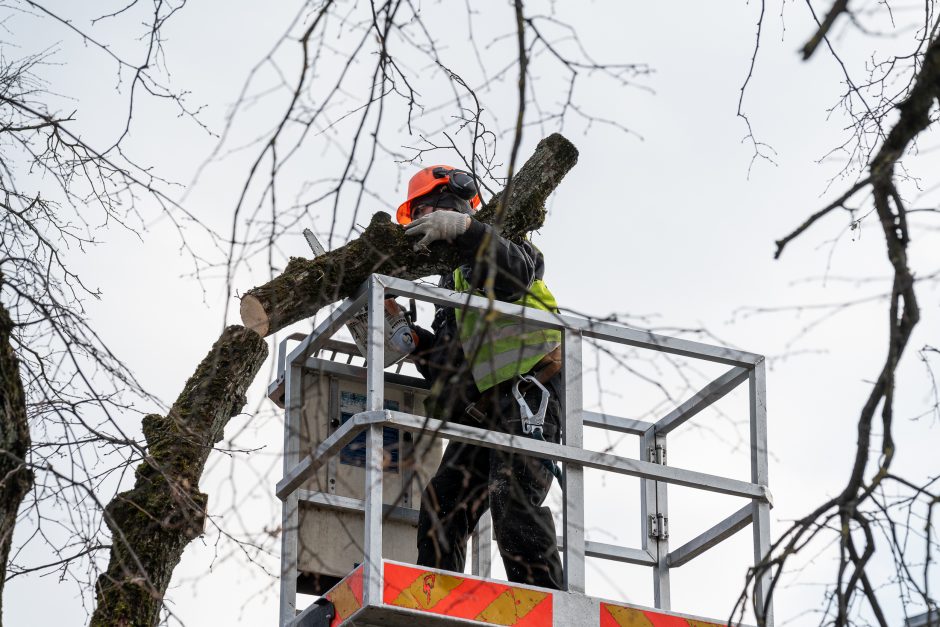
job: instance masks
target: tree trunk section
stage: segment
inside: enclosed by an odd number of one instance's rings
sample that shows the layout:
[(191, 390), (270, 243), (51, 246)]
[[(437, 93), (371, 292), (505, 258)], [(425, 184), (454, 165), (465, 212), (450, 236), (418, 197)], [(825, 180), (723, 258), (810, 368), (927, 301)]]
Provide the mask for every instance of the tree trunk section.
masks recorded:
[(148, 451), (147, 459), (137, 467), (135, 485), (132, 490), (118, 494), (105, 509), (105, 520), (113, 535), (109, 566), (96, 583), (97, 606), (91, 620), (91, 626), (152, 626), (158, 623), (165, 592), (186, 545), (203, 532), (208, 496), (198, 490), (198, 483), (213, 445), (222, 439), (224, 429), (230, 419), (241, 411), (246, 401), (245, 393), (268, 354), (267, 344), (258, 334), (238, 325), (226, 328), (189, 380), (167, 416), (149, 415), (142, 420)]
[[(282, 274), (265, 284), (248, 291), (241, 300), (241, 316), (244, 325), (263, 336), (273, 333), (292, 323), (314, 315), (319, 309), (351, 294), (374, 272), (413, 280), (426, 276), (450, 271), (457, 265), (454, 253), (446, 243), (436, 242), (428, 250), (414, 252), (414, 238), (406, 237), (402, 228), (392, 222), (388, 214), (380, 212), (374, 215), (369, 225), (360, 237), (313, 260), (292, 258)], [(543, 224), (545, 215), (544, 202), (578, 160), (578, 150), (560, 134), (553, 134), (540, 142), (532, 155), (513, 179), (512, 191), (503, 213), (500, 229), (501, 235), (517, 241)], [(476, 214), (476, 219), (486, 223), (493, 223), (498, 205), (501, 201), (501, 192)]]
[(8, 559), (19, 506), (32, 485), (34, 477), (25, 462), (30, 444), (25, 398), (17, 359), (10, 341), (13, 325), (6, 309), (0, 304), (0, 561), (0, 617), (2, 617), (2, 597)]

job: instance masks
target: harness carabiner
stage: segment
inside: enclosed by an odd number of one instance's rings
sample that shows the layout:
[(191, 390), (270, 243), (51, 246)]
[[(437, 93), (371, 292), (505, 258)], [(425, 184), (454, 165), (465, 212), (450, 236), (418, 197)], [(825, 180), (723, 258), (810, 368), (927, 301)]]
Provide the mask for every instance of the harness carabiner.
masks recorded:
[[(513, 384), (512, 393), (520, 407), (521, 421), (523, 434), (544, 442), (544, 428), (546, 412), (549, 398), (549, 391), (534, 375), (520, 375), (518, 380)], [(525, 381), (541, 389), (541, 399), (537, 413), (533, 413), (519, 388), (519, 384)], [(554, 461), (542, 458), (541, 462), (561, 484), (563, 477), (560, 469)]]
[[(522, 375), (513, 385), (512, 393), (520, 407), (523, 434), (528, 435), (534, 435), (542, 438), (544, 431), (545, 417), (549, 399), (549, 391), (534, 375)], [(541, 398), (537, 412), (533, 413), (518, 386), (523, 382), (527, 382), (537, 387), (541, 390)]]

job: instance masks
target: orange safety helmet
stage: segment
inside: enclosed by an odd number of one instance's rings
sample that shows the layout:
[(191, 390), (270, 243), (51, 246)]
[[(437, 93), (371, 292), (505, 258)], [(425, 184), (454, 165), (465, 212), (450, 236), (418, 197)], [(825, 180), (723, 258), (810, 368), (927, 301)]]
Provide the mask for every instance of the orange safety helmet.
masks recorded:
[(414, 175), (409, 182), (407, 200), (399, 206), (396, 217), (399, 224), (405, 225), (411, 222), (412, 205), (415, 200), (441, 187), (463, 199), (469, 201), (473, 209), (480, 205), (481, 200), (472, 177), (469, 173), (446, 165), (435, 165), (423, 169)]

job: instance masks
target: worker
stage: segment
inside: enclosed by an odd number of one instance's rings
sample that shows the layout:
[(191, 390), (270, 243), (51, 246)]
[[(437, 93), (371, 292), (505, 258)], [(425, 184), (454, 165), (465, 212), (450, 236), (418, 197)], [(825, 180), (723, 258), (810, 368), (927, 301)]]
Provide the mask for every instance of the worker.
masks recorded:
[[(437, 305), (431, 331), (416, 326), (418, 341), (414, 354), (417, 367), (430, 384), (427, 413), (433, 418), (557, 443), (560, 439), (560, 331), (544, 329), (522, 319), (487, 315), (485, 311)], [(449, 442), (437, 472), (423, 491), (418, 526), (418, 564), (463, 573), (469, 536), (486, 510), (491, 509), (496, 542), (510, 581), (561, 590), (563, 574), (552, 513), (544, 504), (553, 480), (553, 462), (457, 442)], [(543, 281), (544, 266), (542, 254), (529, 241), (513, 242), (499, 235), (495, 229), (472, 218), (480, 199), (472, 175), (449, 166), (432, 166), (421, 170), (410, 180), (407, 200), (398, 208), (397, 217), (409, 236), (419, 236), (416, 251), (442, 241), (455, 248), (460, 266), (441, 276), (440, 287), (557, 312), (555, 300)], [(535, 415), (544, 403), (543, 422)]]

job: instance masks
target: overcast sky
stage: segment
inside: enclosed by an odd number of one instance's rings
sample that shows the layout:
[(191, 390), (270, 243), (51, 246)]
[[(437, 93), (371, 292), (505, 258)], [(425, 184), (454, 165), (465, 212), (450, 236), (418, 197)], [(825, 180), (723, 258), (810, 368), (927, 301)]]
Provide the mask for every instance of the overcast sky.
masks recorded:
[[(532, 237), (546, 257), (546, 280), (564, 308), (594, 316), (618, 315), (628, 324), (709, 330), (710, 339), (769, 356), (768, 405), (774, 532), (842, 489), (853, 458), (857, 415), (886, 354), (887, 304), (883, 299), (847, 309), (815, 325), (823, 310), (756, 313), (755, 309), (845, 302), (881, 293), (891, 284), (853, 280), (891, 276), (879, 226), (870, 220), (850, 231), (847, 215), (830, 216), (773, 261), (774, 242), (853, 183), (840, 153), (825, 157), (845, 141), (847, 121), (841, 111), (829, 112), (844, 90), (841, 68), (825, 50), (803, 63), (796, 52), (812, 31), (812, 19), (802, 2), (768, 5), (759, 55), (743, 101), (756, 137), (772, 148), (773, 161), (755, 159), (737, 103), (753, 51), (760, 4), (581, 2), (554, 6), (600, 63), (647, 63), (652, 72), (624, 88), (599, 73), (582, 72), (575, 98), (582, 111), (630, 129), (586, 121), (571, 111), (562, 132), (580, 148), (580, 161), (551, 198), (545, 226)], [(98, 233), (102, 244), (74, 257), (75, 268), (104, 295), (88, 305), (88, 315), (104, 339), (160, 398), (170, 404), (222, 328), (226, 297), (219, 270), (197, 282), (169, 223), (144, 210), (145, 233), (112, 227)], [(210, 495), (210, 514), (225, 514), (186, 550), (167, 597), (176, 619), (186, 624), (273, 624), (277, 613), (277, 555), (240, 551), (215, 526), (276, 551), (280, 544), (262, 532), (279, 526), (280, 506), (272, 491), (280, 475), (281, 426), (279, 414), (261, 399), (272, 372), (267, 364), (254, 384), (245, 413), (231, 420), (225, 443), (248, 453), (213, 456), (200, 488)], [(300, 8), (299, 2), (258, 3), (235, 1), (189, 4), (167, 25), (164, 62), (207, 128), (218, 135), (250, 69), (266, 54)], [(97, 52), (51, 21), (11, 11), (4, 56), (56, 46), (55, 63), (41, 69), (62, 110), (76, 109), (75, 127), (89, 141), (106, 143), (118, 134), (127, 90), (115, 93), (116, 69)], [(938, 342), (937, 289), (925, 285), (918, 293), (924, 315), (898, 373), (896, 469), (915, 479), (937, 473), (937, 415), (922, 415), (932, 402), (929, 378), (916, 350)], [(481, 63), (469, 45), (464, 3), (422, 3), (447, 65), (473, 85), (512, 61), (514, 38), (491, 39), (514, 31), (512, 8), (504, 3), (479, 3), (474, 23)], [(188, 186), (217, 139), (161, 102), (140, 99), (127, 149), (168, 179)], [(748, 479), (746, 395), (734, 394), (670, 438), (669, 465)], [(746, 531), (673, 573), (673, 610), (724, 619), (736, 598), (751, 558), (751, 532)], [(53, 575), (17, 578), (7, 585), (3, 606), (6, 624), (82, 623), (93, 600), (87, 590)], [(638, 481), (588, 472), (587, 538), (639, 545)], [(245, 149), (210, 164), (182, 200), (186, 208), (225, 236), (250, 162), (258, 150)], [(820, 546), (786, 576), (775, 603), (779, 623), (814, 625), (837, 562)], [(586, 392), (594, 407), (648, 419), (668, 411), (656, 387), (603, 359)], [(341, 151), (354, 129), (351, 119), (305, 140), (302, 154), (286, 169), (277, 189), (286, 206), (309, 193), (302, 183), (339, 172)], [(679, 546), (742, 505), (735, 499), (670, 489), (671, 546)], [(651, 572), (589, 559), (588, 593), (651, 606)], [(363, 225), (374, 211), (391, 211), (402, 200), (409, 169), (382, 153), (371, 176), (380, 196), (367, 196), (355, 222)], [(506, 162), (515, 110), (515, 69), (481, 100), (498, 140), (499, 161)], [(910, 203), (937, 208), (937, 136), (927, 135), (903, 192)], [(273, 92), (237, 117), (225, 153), (264, 133), (287, 106), (287, 93)], [(911, 48), (911, 36), (878, 40), (840, 29), (834, 44), (852, 72), (862, 72), (869, 56)], [(545, 55), (533, 61), (531, 78), (544, 108), (557, 109), (567, 86), (565, 72)], [(287, 256), (309, 256), (300, 232), (307, 225), (325, 237), (334, 219), (331, 205), (322, 205), (277, 243), (280, 267)], [(132, 52), (146, 11), (97, 25), (95, 32)], [(911, 244), (911, 265), (921, 276), (940, 267), (936, 225)], [(407, 58), (429, 107), (448, 98), (443, 78), (423, 61)], [(683, 382), (668, 365), (630, 352), (629, 366), (681, 393)], [(401, 107), (391, 106), (384, 148), (401, 153), (420, 143), (401, 122)], [(239, 268), (233, 284), (239, 294), (267, 279), (266, 261)], [(559, 128), (555, 122), (525, 127), (520, 156), (528, 156), (538, 140)], [(634, 457), (636, 438), (611, 439), (595, 434), (588, 443)], [(354, 221), (349, 199), (340, 204), (332, 247), (342, 244)], [(88, 28), (89, 9), (61, 0), (47, 4)], [(891, 623), (900, 624), (903, 610), (895, 587), (880, 592)], [(361, 79), (334, 108), (335, 120), (366, 95)], [(298, 45), (291, 43), (279, 53), (286, 77), (296, 74)], [(723, 369), (697, 365), (686, 373), (698, 387)], [(188, 236), (216, 262), (222, 258), (194, 227)], [(429, 114), (416, 125), (422, 133), (439, 132), (440, 119)], [(921, 15), (898, 6), (897, 24), (914, 24)], [(35, 543), (19, 559), (38, 562), (48, 557)], [(880, 582), (890, 581), (890, 560), (875, 559)], [(256, 92), (275, 80), (269, 66), (254, 85)], [(127, 415), (127, 429), (138, 434), (140, 415)], [(454, 158), (440, 151), (427, 156), (425, 164)], [(325, 42), (334, 49), (349, 45), (350, 37)], [(237, 307), (229, 306), (228, 323), (238, 322)], [(322, 81), (339, 69), (326, 64)]]

